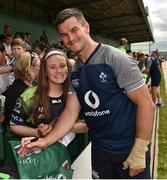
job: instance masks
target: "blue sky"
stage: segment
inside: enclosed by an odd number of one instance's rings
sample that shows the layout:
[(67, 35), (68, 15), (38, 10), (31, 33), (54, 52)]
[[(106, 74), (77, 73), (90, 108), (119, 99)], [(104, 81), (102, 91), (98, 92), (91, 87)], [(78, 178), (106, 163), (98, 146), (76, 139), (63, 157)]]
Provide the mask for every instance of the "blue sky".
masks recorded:
[(160, 51), (167, 51), (167, 0), (143, 0), (145, 5), (148, 6), (149, 10), (149, 16), (151, 20), (153, 29), (153, 34), (155, 41), (155, 42), (151, 47), (151, 49), (158, 49)]

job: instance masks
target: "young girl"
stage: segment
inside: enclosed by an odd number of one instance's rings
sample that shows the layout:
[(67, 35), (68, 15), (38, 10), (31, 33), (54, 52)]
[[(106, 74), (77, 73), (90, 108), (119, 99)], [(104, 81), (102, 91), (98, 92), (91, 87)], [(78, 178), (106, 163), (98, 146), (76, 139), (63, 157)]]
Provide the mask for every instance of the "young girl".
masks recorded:
[[(42, 61), (39, 74), (39, 78), (37, 87), (30, 88), (23, 93), (18, 99), (14, 108), (10, 124), (11, 131), (16, 135), (20, 137), (33, 136), (42, 137), (49, 133), (59, 115), (62, 111), (64, 107), (66, 99), (68, 83), (68, 76), (70, 65), (64, 53), (58, 50), (52, 50), (46, 54)], [(79, 123), (74, 127), (74, 131), (78, 132), (83, 132), (87, 131), (87, 127), (86, 127), (85, 123)]]
[(14, 106), (15, 108), (16, 101), (19, 96), (29, 87), (32, 87), (34, 79), (38, 76), (40, 64), (40, 60), (36, 54), (34, 53), (25, 52), (20, 54), (19, 54), (16, 59), (15, 69), (14, 71), (15, 75), (15, 79), (13, 83), (8, 89), (6, 94), (5, 105), (5, 119), (3, 123), (4, 126), (6, 131), (5, 136), (5, 154), (6, 152), (5, 163), (6, 165), (10, 163), (11, 161), (10, 156), (11, 152), (10, 150), (10, 146), (8, 143), (9, 139), (10, 140), (16, 139), (15, 138), (8, 127), (9, 125), (10, 120), (12, 116), (11, 116)]
[(31, 87), (33, 84), (33, 82), (36, 78), (38, 76), (40, 64), (40, 61), (38, 57), (35, 53), (24, 52), (24, 53), (19, 54), (16, 59), (15, 69), (14, 71), (15, 75), (15, 79), (13, 83), (8, 89), (6, 93), (5, 110), (5, 121), (4, 123), (8, 126), (11, 118), (11, 114), (16, 102), (17, 98), (24, 92), (26, 88)]

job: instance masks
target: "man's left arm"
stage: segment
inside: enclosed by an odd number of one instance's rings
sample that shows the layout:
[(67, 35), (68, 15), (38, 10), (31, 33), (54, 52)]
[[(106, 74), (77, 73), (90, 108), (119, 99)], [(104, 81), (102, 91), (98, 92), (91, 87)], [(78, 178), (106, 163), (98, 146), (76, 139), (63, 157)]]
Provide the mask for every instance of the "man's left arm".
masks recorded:
[(149, 93), (148, 88), (145, 84), (137, 89), (134, 90), (127, 93), (128, 96), (131, 101), (136, 104), (136, 136), (135, 141), (132, 149), (129, 155), (127, 160), (124, 163), (124, 169), (130, 168), (129, 175), (134, 176), (138, 174), (143, 171), (146, 165), (145, 164), (145, 157), (147, 149), (147, 145), (148, 145), (151, 139), (151, 135), (153, 122), (154, 110), (154, 105), (152, 101), (151, 97)]
[(143, 86), (135, 90), (128, 93), (127, 94), (129, 98), (132, 102), (136, 104), (137, 107), (136, 112), (136, 138), (144, 139), (145, 140), (150, 140), (151, 138), (152, 127), (153, 123), (154, 109), (155, 108), (148, 90), (148, 87), (145, 85), (143, 85)]

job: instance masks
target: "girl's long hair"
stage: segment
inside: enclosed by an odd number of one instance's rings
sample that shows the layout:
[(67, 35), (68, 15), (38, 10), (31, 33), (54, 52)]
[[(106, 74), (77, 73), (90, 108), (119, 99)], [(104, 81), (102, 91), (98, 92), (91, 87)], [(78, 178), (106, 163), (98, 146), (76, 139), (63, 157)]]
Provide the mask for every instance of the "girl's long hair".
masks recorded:
[[(39, 79), (37, 84), (37, 88), (35, 92), (35, 95), (33, 104), (32, 117), (35, 123), (36, 122), (41, 119), (39, 118), (48, 118), (50, 113), (49, 110), (49, 102), (48, 95), (50, 90), (49, 85), (49, 83), (46, 70), (46, 65), (47, 61), (50, 56), (48, 58), (44, 58), (48, 55), (49, 52), (54, 51), (54, 50), (51, 50), (46, 53), (41, 62), (41, 64), (39, 74)], [(68, 85), (68, 78), (69, 80), (68, 76), (67, 78), (63, 84), (63, 93), (64, 101), (66, 100)], [(65, 57), (67, 64), (68, 70), (68, 72), (71, 67), (71, 66), (65, 54), (59, 50), (57, 50), (55, 51), (59, 51), (61, 54), (61, 56)], [(54, 56), (56, 55), (60, 55), (55, 53)]]

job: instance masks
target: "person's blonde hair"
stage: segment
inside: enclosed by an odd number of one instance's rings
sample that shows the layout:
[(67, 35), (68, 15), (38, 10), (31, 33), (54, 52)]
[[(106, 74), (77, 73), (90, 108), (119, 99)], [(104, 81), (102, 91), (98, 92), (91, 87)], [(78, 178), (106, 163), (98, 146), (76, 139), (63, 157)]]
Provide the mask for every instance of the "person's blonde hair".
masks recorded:
[(34, 65), (36, 61), (38, 56), (34, 53), (32, 53), (36, 55), (34, 56), (32, 56), (29, 52), (25, 52), (20, 54), (19, 54), (16, 59), (16, 62), (14, 70), (15, 75), (15, 79), (19, 79), (23, 81), (26, 80), (30, 80), (35, 77), (34, 76), (34, 75), (32, 71), (33, 65)]

